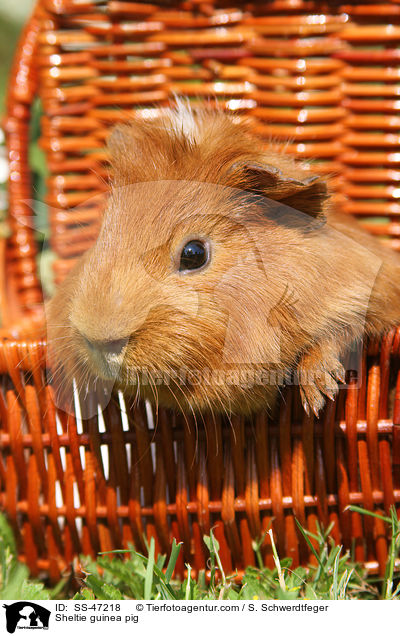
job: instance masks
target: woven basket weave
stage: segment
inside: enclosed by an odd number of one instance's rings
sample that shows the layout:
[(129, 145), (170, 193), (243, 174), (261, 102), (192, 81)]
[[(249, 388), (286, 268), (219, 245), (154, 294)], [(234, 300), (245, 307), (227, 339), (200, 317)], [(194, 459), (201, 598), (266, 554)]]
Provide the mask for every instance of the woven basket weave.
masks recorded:
[[(206, 567), (207, 556), (202, 538), (214, 526), (226, 572), (254, 563), (252, 544), (272, 524), (280, 555), (292, 557), (294, 565), (311, 559), (306, 545), (296, 529), (295, 517), (309, 530), (334, 522), (332, 535), (373, 572), (383, 571), (387, 550), (387, 530), (381, 521), (345, 510), (350, 503), (385, 512), (400, 500), (400, 331), (394, 330), (363, 357), (364, 381), (341, 392), (337, 403), (330, 403), (319, 420), (305, 416), (294, 389), (287, 390), (278, 421), (270, 421), (263, 412), (251, 421), (204, 418), (200, 425), (161, 409), (155, 431), (144, 405), (110, 403), (101, 419), (85, 421), (56, 409), (46, 377), (46, 349), (41, 290), (36, 265), (37, 252), (29, 202), (32, 197), (28, 150), (29, 128), (33, 99), (39, 96), (43, 109), (41, 145), (48, 161), (47, 195), (56, 282), (62, 280), (80, 255), (93, 243), (99, 227), (99, 207), (93, 204), (93, 196), (104, 191), (108, 159), (103, 145), (111, 125), (126, 118), (148, 116), (167, 104), (173, 94), (216, 99), (237, 113), (252, 117), (254, 130), (266, 140), (272, 136), (279, 147), (297, 156), (315, 160), (321, 173), (336, 173), (337, 204), (397, 250), (399, 246), (400, 117), (399, 111), (400, 3), (339, 5), (297, 0), (244, 3), (234, 8), (226, 1), (146, 2), (40, 0), (22, 35), (11, 76), (5, 124), (10, 165), (9, 187), (11, 239), (0, 239), (2, 338), (0, 342), (0, 369), (3, 389), (0, 393), (0, 503), (14, 527), (21, 555), (35, 575), (46, 570), (55, 581), (79, 553), (91, 554), (132, 544), (145, 552), (145, 537), (155, 536), (157, 549), (167, 553), (173, 537), (184, 542), (176, 573), (183, 576), (186, 561), (197, 571)], [(273, 565), (269, 541), (263, 542), (265, 564)], [(396, 387), (393, 413), (389, 413), (389, 392)]]

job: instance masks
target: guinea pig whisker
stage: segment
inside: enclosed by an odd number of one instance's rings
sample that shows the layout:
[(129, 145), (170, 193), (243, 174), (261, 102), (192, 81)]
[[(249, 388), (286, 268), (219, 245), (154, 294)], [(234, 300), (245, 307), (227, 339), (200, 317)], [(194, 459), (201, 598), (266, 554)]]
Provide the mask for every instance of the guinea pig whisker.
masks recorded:
[[(30, 354), (30, 351), (23, 356), (16, 366), (16, 368), (19, 368), (22, 364), (23, 362), (29, 358)], [(41, 361), (37, 361), (36, 365), (32, 370), (31, 369), (32, 373), (38, 369), (41, 365)]]
[(217, 422), (215, 416), (214, 409), (212, 409), (211, 405), (208, 400), (208, 402), (214, 426), (214, 438), (216, 441), (216, 447), (215, 452), (216, 450), (216, 455), (219, 455), (220, 450), (219, 447), (219, 437), (217, 433)]
[(82, 364), (82, 360), (76, 358), (72, 355), (71, 355), (65, 359), (62, 366), (57, 370), (61, 376), (64, 369), (66, 372), (66, 366), (71, 360), (75, 360), (75, 363), (71, 369), (68, 369), (67, 373), (64, 373), (62, 378), (63, 382), (61, 385), (63, 389), (73, 376), (75, 372)]
[(180, 403), (177, 399), (176, 395), (169, 384), (166, 385), (166, 386), (173, 397), (178, 407), (181, 412), (187, 428), (190, 432), (190, 428), (187, 416)]
[[(216, 441), (216, 452), (218, 455), (219, 451), (218, 442), (217, 427), (214, 409), (208, 396), (205, 396), (205, 400), (208, 405), (209, 413), (212, 419), (214, 427), (214, 437)], [(206, 428), (207, 442), (207, 446), (208, 444), (208, 439), (207, 430)]]
[[(29, 358), (31, 354), (29, 350), (20, 360), (16, 366), (16, 368), (18, 368)], [(37, 371), (37, 369), (41, 367), (42, 363), (40, 360), (36, 363), (36, 364), (30, 371), (33, 373)]]
[(229, 413), (227, 410), (220, 396), (219, 397), (218, 395), (217, 400), (226, 416), (229, 421), (231, 420), (232, 414), (231, 403), (229, 399)]
[(59, 386), (61, 390), (67, 389), (71, 384), (72, 386), (72, 380), (75, 376), (75, 372), (79, 368), (80, 364), (79, 362), (75, 362), (71, 369), (68, 370), (68, 374), (65, 374), (61, 375), (61, 369), (60, 372), (60, 376)]
[[(80, 378), (78, 378), (79, 382), (78, 384), (78, 380), (76, 383), (76, 387), (78, 395), (78, 398), (81, 399), (85, 400), (87, 398), (88, 394), (88, 384), (89, 374), (88, 370), (84, 367), (82, 370), (83, 374)], [(84, 395), (82, 396), (83, 391), (84, 391)]]
[(150, 387), (154, 397), (155, 403), (155, 410), (156, 420), (154, 428), (154, 432), (155, 432), (158, 424), (158, 398), (159, 400), (158, 392), (157, 390), (154, 381), (153, 383), (150, 377)]
[(140, 397), (140, 380), (138, 372), (135, 369), (137, 387), (136, 392), (135, 399), (135, 403), (137, 403), (139, 401)]
[[(198, 428), (197, 416), (191, 404), (187, 399), (183, 390), (178, 384), (176, 380), (172, 376), (172, 380), (175, 386), (180, 390), (183, 396), (186, 400), (190, 410), (193, 416), (196, 433), (195, 452), (193, 459), (197, 456), (198, 448), (198, 443), (199, 439)], [(187, 426), (189, 427), (189, 424), (184, 413), (183, 409), (180, 404), (180, 402), (177, 402), (184, 416), (185, 421)], [(176, 395), (172, 391), (170, 386), (168, 385), (169, 388), (176, 402), (177, 400)], [(193, 468), (193, 462), (191, 466)]]
[(53, 343), (62, 340), (69, 339), (71, 338), (70, 334), (62, 336), (61, 336), (54, 338), (53, 337), (49, 338), (49, 343)]
[[(75, 347), (75, 343), (67, 343), (67, 345), (66, 346), (62, 345), (62, 352), (63, 352), (73, 347)], [(52, 340), (51, 342), (53, 342)]]
[(56, 327), (67, 327), (72, 329), (73, 328), (71, 323), (47, 323), (47, 326), (51, 328)]
[[(76, 360), (75, 366), (78, 366), (85, 361), (79, 359), (78, 357), (78, 361), (73, 354), (74, 352), (73, 345), (71, 344), (63, 350), (63, 354), (68, 356), (64, 360), (62, 364), (58, 366), (57, 372), (61, 375), (71, 377), (72, 373), (72, 369), (68, 369), (67, 365), (73, 360)], [(68, 354), (68, 348), (70, 351)], [(75, 372), (75, 367), (73, 369)]]
[(229, 420), (229, 424), (232, 432), (233, 441), (235, 446), (237, 444), (237, 440), (236, 431), (233, 423), (231, 417)]

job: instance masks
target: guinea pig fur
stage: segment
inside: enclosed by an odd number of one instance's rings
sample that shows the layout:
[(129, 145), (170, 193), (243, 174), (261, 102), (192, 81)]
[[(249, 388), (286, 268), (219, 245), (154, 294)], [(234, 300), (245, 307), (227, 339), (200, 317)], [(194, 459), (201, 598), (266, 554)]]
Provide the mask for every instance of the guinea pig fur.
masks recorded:
[(193, 109), (180, 103), (152, 120), (136, 120), (113, 129), (109, 142), (113, 178), (109, 198), (97, 242), (88, 250), (61, 285), (47, 307), (49, 347), (54, 366), (65, 383), (92, 384), (101, 381), (113, 383), (114, 387), (164, 406), (197, 412), (211, 411), (245, 415), (273, 406), (280, 386), (291, 373), (298, 378), (304, 409), (319, 414), (326, 397), (334, 399), (344, 378), (344, 355), (365, 336), (376, 337), (400, 322), (400, 257), (360, 229), (352, 219), (333, 211), (326, 180), (312, 174), (306, 165), (268, 149), (250, 132), (247, 124), (237, 122), (226, 113), (205, 108)]

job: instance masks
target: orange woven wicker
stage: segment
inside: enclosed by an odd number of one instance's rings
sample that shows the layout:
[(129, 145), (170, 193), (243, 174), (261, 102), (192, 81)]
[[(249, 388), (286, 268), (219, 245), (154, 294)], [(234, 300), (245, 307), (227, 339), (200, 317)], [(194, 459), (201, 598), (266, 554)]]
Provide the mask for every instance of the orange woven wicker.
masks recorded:
[[(28, 159), (29, 124), (33, 97), (40, 97), (43, 108), (41, 145), (48, 160), (47, 196), (56, 281), (60, 281), (95, 239), (98, 230), (101, 195), (107, 174), (104, 144), (110, 125), (128, 117), (148, 117), (177, 93), (193, 98), (215, 98), (229, 109), (253, 117), (254, 130), (292, 153), (318, 162), (320, 172), (337, 174), (338, 196), (346, 211), (359, 215), (368, 228), (398, 248), (400, 156), (399, 145), (399, 7), (397, 3), (342, 6), (301, 0), (243, 3), (235, 9), (226, 0), (143, 2), (60, 0), (39, 0), (21, 39), (12, 70), (5, 126), (10, 164), (10, 241), (1, 243), (2, 277), (0, 284), (3, 325), (0, 358), (3, 388), (0, 394), (0, 501), (18, 537), (20, 553), (34, 574), (46, 570), (55, 581), (79, 553), (91, 554), (132, 544), (145, 551), (144, 537), (155, 536), (158, 549), (167, 553), (173, 536), (184, 543), (176, 574), (183, 575), (186, 561), (197, 571), (206, 567), (206, 551), (201, 537), (213, 527), (221, 546), (221, 561), (228, 572), (254, 563), (252, 544), (272, 523), (280, 556), (291, 556), (295, 565), (311, 557), (296, 527), (295, 518), (312, 531), (318, 520), (326, 526), (333, 521), (332, 535), (372, 571), (383, 571), (387, 550), (387, 530), (380, 520), (347, 511), (349, 503), (385, 512), (400, 500), (400, 331), (393, 331), (363, 359), (364, 381), (340, 392), (338, 402), (329, 404), (319, 420), (303, 414), (296, 390), (288, 389), (278, 421), (270, 421), (263, 412), (251, 421), (204, 418), (204, 422), (184, 421), (180, 415), (160, 410), (155, 431), (144, 405), (133, 409), (129, 401), (109, 404), (102, 418), (81, 422), (78, 417), (57, 411), (46, 376), (46, 344), (40, 337), (43, 326), (42, 298), (36, 267), (36, 247), (29, 202), (32, 197)], [(269, 541), (262, 546), (266, 565), (273, 565)], [(389, 414), (389, 392), (396, 387), (394, 412)]]

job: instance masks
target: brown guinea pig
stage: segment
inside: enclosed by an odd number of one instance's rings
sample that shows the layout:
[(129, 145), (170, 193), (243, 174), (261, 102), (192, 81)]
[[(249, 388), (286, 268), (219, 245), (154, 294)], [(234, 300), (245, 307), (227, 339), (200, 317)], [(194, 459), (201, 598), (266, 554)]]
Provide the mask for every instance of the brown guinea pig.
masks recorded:
[(64, 381), (87, 385), (101, 380), (117, 388), (168, 407), (178, 407), (184, 410), (248, 414), (273, 405), (280, 386), (294, 373), (299, 382), (304, 408), (319, 413), (326, 396), (333, 400), (344, 377), (344, 356), (354, 343), (366, 336), (376, 336), (400, 322), (400, 258), (361, 230), (355, 222), (332, 211), (326, 181), (311, 174), (307, 167), (271, 150), (267, 151), (244, 123), (237, 123), (224, 112), (191, 108), (178, 102), (177, 107), (165, 110), (157, 119), (120, 125), (113, 131), (109, 143), (113, 172), (112, 190), (97, 241), (58, 289), (48, 308), (49, 349)]

